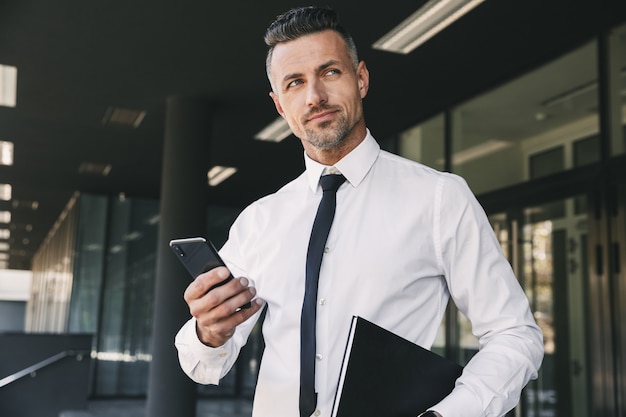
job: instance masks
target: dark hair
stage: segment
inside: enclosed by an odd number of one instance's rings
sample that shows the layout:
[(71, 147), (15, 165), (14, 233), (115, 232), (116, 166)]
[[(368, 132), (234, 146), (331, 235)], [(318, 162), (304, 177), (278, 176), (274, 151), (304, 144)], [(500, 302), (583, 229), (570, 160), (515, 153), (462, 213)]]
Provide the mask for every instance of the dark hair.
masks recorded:
[(271, 82), (271, 60), (274, 48), (277, 44), (293, 40), (303, 36), (328, 30), (333, 30), (340, 34), (346, 44), (348, 54), (352, 61), (355, 69), (358, 64), (358, 56), (355, 44), (351, 36), (339, 23), (336, 12), (329, 8), (324, 8), (312, 6), (294, 8), (278, 16), (270, 25), (267, 29), (264, 38), (266, 44), (269, 48), (267, 53), (266, 62), (266, 69), (268, 77)]

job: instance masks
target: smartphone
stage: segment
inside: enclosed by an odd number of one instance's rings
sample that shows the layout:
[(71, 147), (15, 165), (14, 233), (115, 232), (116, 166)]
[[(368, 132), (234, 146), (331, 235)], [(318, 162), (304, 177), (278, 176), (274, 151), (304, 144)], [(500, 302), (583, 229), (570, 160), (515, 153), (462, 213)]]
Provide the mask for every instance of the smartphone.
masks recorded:
[[(172, 239), (169, 244), (177, 257), (186, 268), (194, 280), (199, 275), (220, 266), (226, 266), (212, 243), (201, 237), (194, 237), (196, 238)], [(233, 279), (232, 273), (225, 280), (210, 288), (209, 291), (226, 283)], [(241, 308), (251, 308), (251, 303), (244, 304)]]

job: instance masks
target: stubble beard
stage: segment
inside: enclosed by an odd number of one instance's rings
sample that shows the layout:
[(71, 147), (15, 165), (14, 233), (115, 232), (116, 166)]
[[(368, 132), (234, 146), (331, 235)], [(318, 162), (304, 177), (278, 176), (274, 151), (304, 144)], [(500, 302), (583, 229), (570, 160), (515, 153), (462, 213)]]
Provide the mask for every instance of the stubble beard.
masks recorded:
[(352, 131), (358, 120), (352, 124), (349, 123), (347, 118), (345, 115), (341, 115), (338, 119), (323, 122), (317, 125), (315, 129), (311, 128), (305, 128), (306, 141), (315, 148), (323, 151), (327, 151), (339, 148), (345, 141), (348, 136)]

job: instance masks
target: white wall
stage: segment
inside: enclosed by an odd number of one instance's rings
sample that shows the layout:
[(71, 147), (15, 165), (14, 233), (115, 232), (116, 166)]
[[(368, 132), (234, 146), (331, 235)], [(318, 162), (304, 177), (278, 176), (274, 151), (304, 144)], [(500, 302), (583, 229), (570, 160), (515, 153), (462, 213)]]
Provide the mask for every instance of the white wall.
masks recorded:
[(0, 301), (21, 301), (25, 302), (29, 300), (31, 287), (32, 275), (32, 271), (12, 270), (0, 270)]
[(32, 276), (32, 271), (0, 270), (0, 332), (23, 332), (25, 329), (26, 306), (30, 296)]

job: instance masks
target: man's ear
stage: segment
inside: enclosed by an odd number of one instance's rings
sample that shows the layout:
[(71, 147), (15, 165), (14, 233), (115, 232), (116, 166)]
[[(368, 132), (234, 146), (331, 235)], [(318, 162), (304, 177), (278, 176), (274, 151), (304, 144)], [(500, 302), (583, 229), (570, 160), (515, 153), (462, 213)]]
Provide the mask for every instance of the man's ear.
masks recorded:
[(272, 90), (269, 94), (273, 101), (276, 109), (279, 114), (284, 118), (284, 112), (281, 105), (280, 104), (278, 96)]
[(360, 61), (357, 68), (356, 75), (357, 73), (358, 85), (359, 89), (361, 98), (365, 98), (369, 89), (369, 72), (364, 61)]

